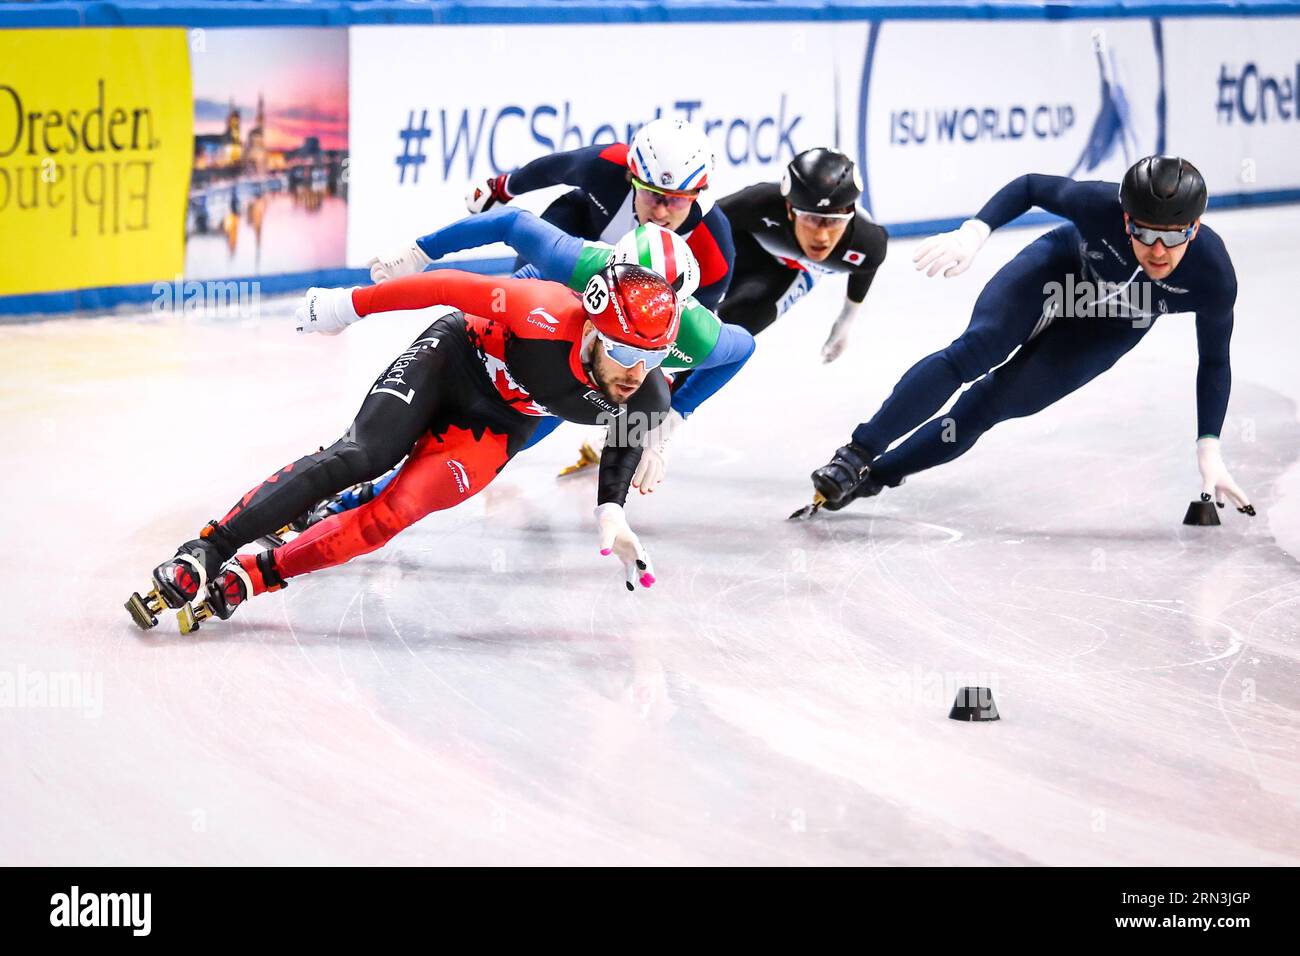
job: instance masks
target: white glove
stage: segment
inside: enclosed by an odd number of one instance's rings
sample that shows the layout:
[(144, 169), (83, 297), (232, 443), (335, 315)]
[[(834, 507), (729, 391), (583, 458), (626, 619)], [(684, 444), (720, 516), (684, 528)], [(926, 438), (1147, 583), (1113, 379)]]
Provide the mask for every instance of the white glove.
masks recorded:
[(1225, 494), (1233, 503), (1239, 512), (1253, 517), (1256, 513), (1245, 493), (1235, 482), (1227, 470), (1221, 455), (1220, 440), (1214, 437), (1202, 437), (1197, 442), (1197, 459), (1202, 482), (1201, 501), (1209, 501), (1213, 497), (1218, 507), (1223, 508)]
[(923, 243), (913, 258), (917, 271), (926, 271), (930, 278), (942, 272), (945, 278), (954, 277), (967, 270), (976, 254), (990, 235), (990, 227), (981, 220), (972, 218), (967, 220), (956, 230), (932, 236)]
[(821, 355), (824, 363), (834, 362), (842, 354), (848, 343), (849, 333), (853, 322), (861, 308), (862, 304), (846, 300), (839, 316), (833, 324), (828, 337), (822, 348)]
[(611, 502), (596, 506), (595, 513), (601, 540), (601, 555), (614, 554), (621, 560), (625, 569), (627, 590), (634, 591), (637, 580), (645, 588), (651, 587), (655, 582), (654, 572), (648, 556), (635, 533), (631, 531), (621, 505)]
[(370, 269), (371, 281), (377, 284), (390, 279), (420, 273), (433, 261), (415, 242), (408, 246), (394, 252), (389, 255), (372, 257), (367, 263)]
[(646, 438), (646, 444), (632, 480), (632, 486), (638, 488), (641, 494), (652, 493), (665, 477), (668, 457), (668, 445), (673, 434), (684, 422), (684, 417), (674, 410), (670, 410), (658, 425), (650, 430)]
[(316, 333), (335, 335), (360, 318), (353, 307), (352, 298), (353, 288), (313, 288), (309, 289), (303, 301), (295, 310), (296, 331), (303, 334)]
[(492, 207), (498, 202), (508, 202), (510, 197), (503, 192), (505, 176), (501, 175), (471, 184), (466, 193), (465, 198), (466, 207), (471, 214), (481, 213)]

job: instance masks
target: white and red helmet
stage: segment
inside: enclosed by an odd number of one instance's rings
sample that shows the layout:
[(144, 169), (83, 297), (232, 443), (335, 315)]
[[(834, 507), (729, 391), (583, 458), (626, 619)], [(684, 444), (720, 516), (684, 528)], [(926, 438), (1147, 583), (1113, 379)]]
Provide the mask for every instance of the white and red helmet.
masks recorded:
[(679, 119), (659, 118), (644, 125), (635, 133), (628, 148), (627, 163), (632, 175), (644, 184), (669, 193), (692, 193), (707, 188), (714, 163), (713, 151), (703, 131), (693, 124)]

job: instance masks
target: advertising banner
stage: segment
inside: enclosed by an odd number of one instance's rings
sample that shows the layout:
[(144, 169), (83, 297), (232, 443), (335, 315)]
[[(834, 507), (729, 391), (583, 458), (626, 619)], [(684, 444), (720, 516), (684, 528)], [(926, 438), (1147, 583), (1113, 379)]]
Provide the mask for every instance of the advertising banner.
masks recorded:
[(466, 214), (463, 197), (469, 182), (510, 170), (544, 154), (600, 143), (626, 142), (640, 125), (661, 115), (696, 121), (711, 138), (717, 165), (709, 193), (715, 197), (761, 179), (779, 179), (781, 169), (798, 150), (836, 141), (836, 78), (830, 25), (791, 23), (629, 24), (525, 26), (354, 27), (351, 32), (352, 169), (348, 265), (362, 266), (369, 257)]
[(340, 268), (344, 263), (347, 228), (348, 132), (348, 37), (345, 29), (198, 29), (189, 33), (193, 67), (193, 171), (185, 222), (185, 276), (198, 279), (246, 276)]
[(1300, 191), (1300, 18), (1251, 18), (1165, 20), (1169, 149), (1185, 154), (1203, 171), (1212, 194)]
[(4, 248), (0, 260), (0, 295), (6, 295), (149, 282), (179, 274), (184, 256), (181, 224), (185, 206), (192, 136), (189, 72), (185, 31), (177, 29), (36, 29), (0, 31), (0, 231)]
[(857, 152), (868, 185), (863, 205), (881, 222), (915, 222), (970, 215), (1007, 180), (1028, 172), (1117, 181), (1132, 161), (1164, 149), (1166, 87), (1162, 75), (1163, 49), (1159, 22), (1126, 18), (1122, 20), (1046, 22), (1022, 21), (977, 22), (889, 21), (865, 25), (857, 104)]

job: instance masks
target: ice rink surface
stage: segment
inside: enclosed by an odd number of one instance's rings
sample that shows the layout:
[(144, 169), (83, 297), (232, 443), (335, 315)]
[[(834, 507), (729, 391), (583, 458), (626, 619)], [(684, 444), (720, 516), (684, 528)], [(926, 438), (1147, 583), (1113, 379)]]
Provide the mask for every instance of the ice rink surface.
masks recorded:
[[(1115, 369), (1041, 415), (996, 427), (966, 457), (844, 511), (795, 524), (784, 517), (810, 498), (809, 474), (875, 409), (907, 366), (961, 332), (982, 283), (1035, 233), (1004, 229), (962, 278), (925, 281), (909, 267), (916, 241), (894, 241), (845, 357), (825, 368), (817, 356), (844, 287), (830, 279), (762, 336), (753, 362), (682, 430), (662, 490), (628, 507), (661, 579), (652, 591), (628, 595), (615, 559), (598, 556), (591, 476), (556, 482), (584, 432), (570, 425), (514, 461), (492, 486), (461, 508), (429, 517), (374, 555), (304, 578), (183, 639), (169, 614), (154, 632), (137, 631), (121, 605), (155, 565), (269, 472), (341, 434), (374, 375), (424, 327), (427, 315), (376, 317), (335, 338), (298, 338), (287, 321), (293, 302), (264, 301), (259, 323), (126, 315), (0, 327), (5, 454), (0, 574), (0, 798), (0, 864), (603, 863), (616, 864), (1300, 864), (1300, 348), (1295, 207), (1207, 216), (1227, 241), (1240, 281), (1225, 459), (1260, 511), (1253, 521), (1227, 509), (1221, 528), (1183, 528), (1180, 517), (1199, 489), (1195, 460), (1195, 334), (1190, 316), (1167, 316)], [(1002, 721), (966, 725), (946, 719), (956, 686), (993, 686)]]

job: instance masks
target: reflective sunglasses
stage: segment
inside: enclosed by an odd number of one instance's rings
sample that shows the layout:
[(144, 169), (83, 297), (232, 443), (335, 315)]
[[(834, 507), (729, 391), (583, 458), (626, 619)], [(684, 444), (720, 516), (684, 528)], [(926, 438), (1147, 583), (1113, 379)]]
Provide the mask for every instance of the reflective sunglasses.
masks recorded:
[(678, 210), (687, 208), (695, 202), (698, 197), (698, 192), (683, 193), (666, 191), (643, 182), (634, 176), (632, 180), (634, 188), (652, 194), (652, 201), (659, 202), (671, 209)]
[(660, 349), (643, 349), (617, 342), (597, 330), (596, 335), (603, 344), (606, 355), (617, 364), (626, 369), (632, 369), (639, 363), (643, 363), (648, 371), (659, 367), (670, 354), (670, 348), (666, 346)]
[(1181, 230), (1162, 230), (1141, 226), (1130, 219), (1127, 225), (1127, 233), (1143, 245), (1152, 246), (1158, 241), (1162, 242), (1167, 249), (1180, 246), (1190, 240), (1196, 228), (1195, 224), (1190, 225), (1186, 228)]
[(856, 212), (824, 213), (798, 209), (793, 209), (794, 216), (813, 228), (832, 228), (835, 224), (849, 221), (854, 218)]

